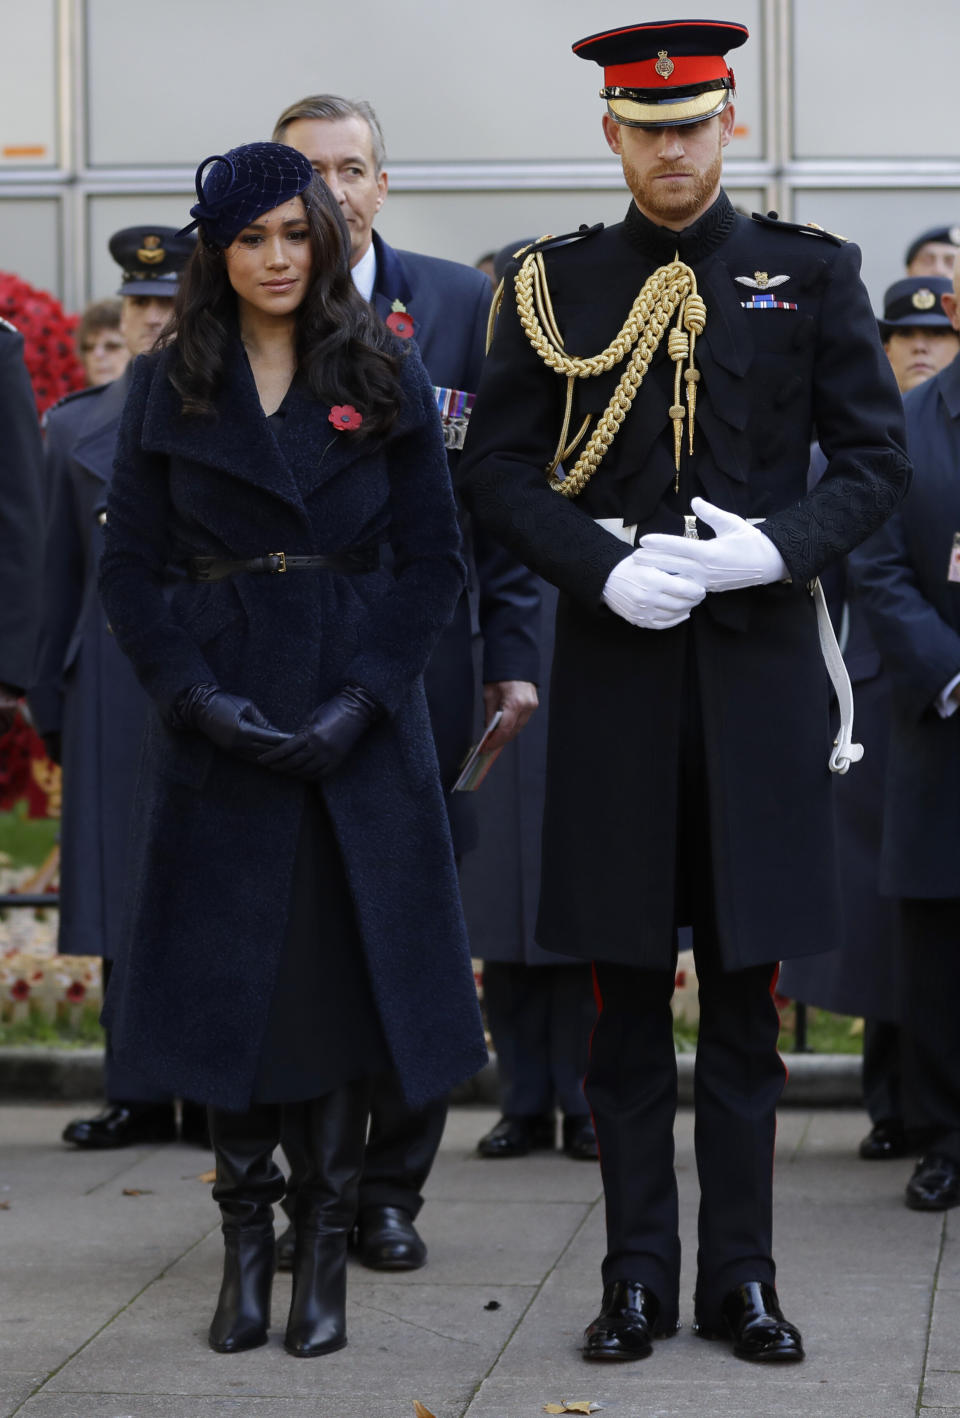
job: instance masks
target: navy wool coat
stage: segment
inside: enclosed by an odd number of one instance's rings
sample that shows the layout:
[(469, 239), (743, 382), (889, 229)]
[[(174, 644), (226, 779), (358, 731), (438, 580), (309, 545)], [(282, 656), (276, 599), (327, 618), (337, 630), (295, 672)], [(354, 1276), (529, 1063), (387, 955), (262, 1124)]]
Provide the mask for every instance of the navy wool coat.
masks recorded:
[(23, 356), (23, 337), (5, 321), (0, 320), (0, 684), (19, 691), (28, 688), (32, 679), (39, 617), (41, 564), (39, 552), (42, 539), (40, 434), (33, 394)]
[[(511, 293), (506, 298), (471, 421), (460, 476), (475, 516), (561, 591), (552, 675), (539, 944), (562, 953), (663, 969), (673, 961), (677, 866), (676, 827), (682, 777), (680, 727), (693, 668), (702, 723), (715, 917), (724, 966), (737, 969), (834, 947), (840, 936), (830, 773), (830, 688), (819, 649), (809, 580), (868, 536), (894, 510), (909, 481), (901, 403), (861, 281), (858, 248), (828, 235), (738, 216), (723, 192), (698, 221), (679, 234), (654, 225), (632, 203), (623, 223), (545, 250), (544, 260), (557, 324), (567, 352), (593, 356), (614, 340), (647, 276), (678, 254), (695, 272), (708, 317), (695, 349), (699, 380), (693, 455), (683, 441), (677, 490), (670, 408), (674, 401), (674, 368), (664, 339), (600, 468), (577, 499), (564, 499), (549, 487), (546, 472), (562, 429), (566, 382), (541, 360), (526, 337)], [(763, 518), (793, 582), (708, 595), (685, 623), (664, 631), (637, 629), (607, 609), (601, 596), (609, 573), (631, 549), (594, 519), (615, 519), (638, 530), (680, 533), (695, 494), (746, 518)], [(624, 370), (617, 364), (601, 376), (576, 381), (570, 430), (595, 425)], [(814, 423), (829, 464), (822, 481), (807, 493), (809, 447)], [(781, 305), (763, 307), (754, 293), (766, 272)]]
[(62, 953), (114, 958), (121, 944), (130, 818), (148, 699), (110, 629), (97, 592), (97, 570), (103, 543), (103, 523), (120, 419), (130, 382), (129, 371), (113, 383), (70, 396), (47, 415), (45, 453), (46, 527), (40, 648), (29, 704), (39, 733), (61, 735), (64, 792), (61, 837), (59, 947)]
[[(413, 322), (415, 340), (433, 386), (476, 394), (484, 357), (491, 292), (489, 280), (476, 269), (440, 258), (392, 248), (374, 231), (373, 236), (377, 265), (372, 304), (385, 320), (397, 300), (402, 303)], [(469, 581), (477, 608), (482, 645), (480, 674), (484, 683), (517, 680), (537, 682), (540, 677), (537, 631), (538, 596), (535, 576), (482, 528), (475, 526), (461, 506), (460, 516)], [(471, 600), (464, 592), (428, 663), (424, 680), (455, 849), (460, 856), (477, 845), (478, 826), (473, 795), (449, 792), (472, 741), (477, 698), (472, 650)], [(447, 453), (452, 475), (456, 481), (460, 451)]]
[[(277, 727), (293, 732), (317, 705), (347, 682), (365, 687), (388, 711), (322, 788), (346, 869), (374, 995), (395, 1068), (409, 1103), (419, 1105), (475, 1072), (486, 1059), (421, 673), (462, 589), (464, 573), (447, 467), (431, 390), (414, 350), (402, 362), (402, 414), (386, 440), (366, 442), (330, 425), (328, 411), (296, 383), (286, 399), (282, 449), (263, 413), (245, 355), (234, 344), (214, 419), (186, 418), (166, 375), (170, 352), (138, 360), (120, 432), (101, 569), (101, 592), (114, 632), (156, 705), (148, 719), (132, 839), (130, 949), (115, 969), (104, 1011), (116, 1056), (174, 1092), (222, 1107), (244, 1109), (250, 1100), (287, 920), (292, 868), (306, 788), (296, 781), (225, 755), (204, 736), (168, 728), (169, 707), (187, 687), (206, 681), (251, 698)], [(164, 595), (166, 569), (198, 554), (243, 559), (264, 553), (327, 554), (386, 541), (393, 547), (394, 569), (350, 576), (326, 571), (240, 576), (205, 585), (186, 581)]]
[(868, 620), (891, 682), (892, 720), (884, 811), (880, 888), (893, 897), (960, 899), (960, 716), (942, 718), (934, 705), (939, 694), (960, 671), (960, 581), (948, 577), (956, 537), (960, 535), (960, 355), (946, 369), (905, 395), (908, 448), (916, 471), (910, 491), (895, 516), (853, 555), (852, 568)]

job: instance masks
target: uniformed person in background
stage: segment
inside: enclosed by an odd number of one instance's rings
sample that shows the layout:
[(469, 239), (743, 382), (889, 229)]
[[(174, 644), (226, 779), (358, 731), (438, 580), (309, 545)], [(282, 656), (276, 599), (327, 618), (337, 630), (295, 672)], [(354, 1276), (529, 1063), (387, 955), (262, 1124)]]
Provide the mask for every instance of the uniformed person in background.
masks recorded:
[[(59, 949), (63, 954), (103, 956), (105, 991), (113, 961), (123, 946), (122, 902), (126, 879), (128, 831), (147, 697), (112, 637), (96, 590), (97, 573), (118, 429), (130, 379), (129, 368), (118, 380), (70, 395), (47, 414), (44, 469), (47, 502), (40, 651), (29, 703), (51, 757), (63, 764)], [(110, 238), (109, 251), (122, 269), (120, 330), (131, 359), (151, 349), (171, 313), (179, 275), (195, 243), (162, 226), (139, 226), (120, 230)], [(105, 1086), (107, 1107), (94, 1117), (71, 1120), (62, 1137), (79, 1148), (115, 1148), (137, 1143), (175, 1140), (177, 1131), (174, 1101), (114, 1061), (107, 1036)], [(202, 1143), (206, 1140), (205, 1109), (183, 1103), (180, 1134), (187, 1141)]]
[[(303, 152), (337, 198), (351, 237), (351, 271), (355, 285), (398, 337), (416, 341), (443, 416), (451, 471), (454, 476), (483, 358), (491, 293), (488, 279), (470, 266), (390, 247), (373, 227), (388, 193), (384, 138), (371, 104), (322, 93), (294, 103), (279, 117), (272, 137)], [(416, 1111), (405, 1103), (394, 1075), (384, 1075), (375, 1081), (355, 1240), (356, 1255), (367, 1268), (390, 1271), (420, 1268), (426, 1261), (426, 1246), (414, 1223), (422, 1204), (422, 1191), (440, 1143), (448, 1109), (443, 1097)], [(481, 674), (486, 721), (499, 709), (503, 718), (489, 746), (501, 746), (518, 734), (537, 706), (539, 598), (535, 578), (493, 539), (464, 520), (464, 553), (476, 602), (483, 645)], [(476, 845), (477, 827), (470, 795), (450, 792), (473, 735), (475, 699), (470, 601), (465, 591), (424, 672), (424, 683), (457, 860)], [(296, 1139), (286, 1132), (283, 1142), (293, 1170), (285, 1204), (292, 1216), (298, 1175)], [(288, 1264), (293, 1249), (292, 1226), (278, 1241), (281, 1268)]]
[(957, 251), (960, 246), (960, 224), (931, 228), (921, 233), (910, 243), (905, 254), (904, 262), (908, 276), (952, 278)]
[(41, 447), (36, 405), (23, 356), (23, 339), (13, 326), (0, 318), (0, 737), (12, 727), (19, 699), (31, 682), (39, 620), (41, 565), (38, 551), (42, 541), (41, 484)]
[[(501, 315), (468, 433), (460, 480), (476, 517), (561, 591), (554, 661), (538, 942), (548, 949), (593, 959), (599, 1006), (586, 1085), (599, 1143), (608, 1217), (602, 1310), (584, 1334), (588, 1360), (641, 1359), (678, 1325), (680, 1250), (672, 1139), (678, 1084), (671, 1013), (677, 926), (692, 924), (701, 1009), (695, 1076), (696, 1153), (701, 1195), (694, 1317), (699, 1335), (730, 1340), (737, 1357), (768, 1363), (802, 1359), (802, 1337), (779, 1309), (772, 1249), (772, 1175), (776, 1106), (784, 1081), (772, 989), (779, 957), (807, 954), (838, 938), (837, 886), (828, 760), (841, 769), (857, 755), (846, 736), (831, 750), (829, 691), (808, 584), (829, 561), (844, 555), (892, 513), (909, 481), (901, 405), (859, 271), (858, 248), (814, 227), (737, 215), (721, 186), (722, 150), (734, 133), (733, 76), (723, 55), (748, 39), (739, 23), (680, 21), (622, 26), (576, 43), (574, 52), (605, 67), (603, 131), (634, 196), (623, 224), (545, 242), (509, 271)], [(828, 459), (823, 479), (806, 492), (813, 423)]]
[[(864, 1102), (872, 1127), (859, 1144), (859, 1157), (871, 1161), (896, 1159), (922, 1147), (924, 1136), (904, 1123), (901, 1022), (903, 999), (899, 913), (896, 902), (880, 893), (878, 876), (890, 717), (890, 682), (844, 560), (833, 567), (826, 588), (856, 699), (857, 738), (865, 748), (865, 762), (857, 771), (834, 780), (843, 917), (843, 945), (837, 950), (784, 963), (777, 990), (783, 995), (837, 1013), (864, 1018), (862, 1078)], [(879, 331), (901, 393), (913, 389), (945, 368), (960, 350), (960, 339), (940, 301), (953, 290), (950, 281), (942, 277), (914, 276), (895, 281), (885, 292)], [(811, 463), (811, 480), (819, 480), (827, 463), (822, 451), (814, 446)]]

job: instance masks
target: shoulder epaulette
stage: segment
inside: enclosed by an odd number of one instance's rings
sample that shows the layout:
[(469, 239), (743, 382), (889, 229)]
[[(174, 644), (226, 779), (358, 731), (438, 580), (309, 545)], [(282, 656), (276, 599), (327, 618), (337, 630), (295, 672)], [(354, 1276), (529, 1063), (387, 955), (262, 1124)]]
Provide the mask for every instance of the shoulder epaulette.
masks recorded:
[(87, 397), (100, 394), (109, 386), (109, 384), (95, 385), (72, 391), (63, 396), (48, 408), (43, 415), (44, 425), (49, 416), (71, 402)]
[(776, 212), (771, 212), (764, 214), (755, 212), (751, 214), (753, 220), (767, 227), (818, 237), (839, 246), (847, 243), (848, 239), (841, 235), (828, 231), (816, 222), (798, 223), (793, 223), (781, 220)]
[(585, 239), (601, 232), (604, 228), (604, 223), (600, 222), (590, 226), (584, 223), (576, 231), (560, 235), (545, 235), (514, 253), (514, 259), (519, 259), (526, 256), (532, 252), (542, 252), (553, 247), (571, 243)]
[(16, 334), (20, 333), (15, 325), (0, 316), (0, 328)]

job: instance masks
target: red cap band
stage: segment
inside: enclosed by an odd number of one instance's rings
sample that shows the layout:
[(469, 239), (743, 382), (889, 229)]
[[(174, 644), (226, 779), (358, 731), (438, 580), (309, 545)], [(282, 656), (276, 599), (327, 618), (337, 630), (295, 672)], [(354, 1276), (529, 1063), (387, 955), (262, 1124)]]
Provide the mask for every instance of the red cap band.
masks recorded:
[[(658, 58), (607, 66), (603, 69), (605, 86), (650, 90), (659, 88), (664, 90), (679, 89), (703, 82), (730, 77), (730, 69), (722, 56), (669, 56), (669, 60)], [(673, 68), (665, 75), (657, 70), (666, 68), (668, 61)]]

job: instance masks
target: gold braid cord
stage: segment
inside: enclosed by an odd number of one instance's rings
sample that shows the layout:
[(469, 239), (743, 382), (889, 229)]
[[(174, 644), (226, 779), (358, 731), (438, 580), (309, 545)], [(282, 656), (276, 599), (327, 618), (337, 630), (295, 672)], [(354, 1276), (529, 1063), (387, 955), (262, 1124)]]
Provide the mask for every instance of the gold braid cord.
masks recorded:
[[(566, 497), (577, 497), (595, 473), (624, 420), (674, 315), (677, 322), (668, 337), (668, 352), (675, 365), (674, 403), (668, 412), (674, 424), (675, 466), (679, 477), (684, 418), (687, 422), (689, 452), (693, 452), (696, 387), (700, 377), (694, 362), (696, 338), (706, 328), (706, 305), (699, 295), (694, 271), (678, 259), (655, 270), (644, 284), (616, 338), (600, 353), (591, 357), (567, 356), (555, 318), (542, 255), (533, 250), (520, 266), (515, 282), (518, 315), (528, 339), (543, 362), (568, 380), (564, 420), (556, 454), (547, 469), (551, 487)], [(567, 444), (574, 380), (605, 374), (629, 356), (628, 363), (609, 402), (572, 470), (564, 477), (556, 477), (557, 466), (574, 450), (586, 431), (588, 418), (571, 444)], [(686, 384), (686, 408), (681, 402), (681, 387)]]

